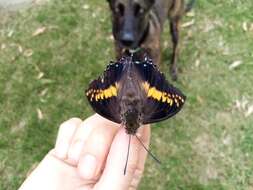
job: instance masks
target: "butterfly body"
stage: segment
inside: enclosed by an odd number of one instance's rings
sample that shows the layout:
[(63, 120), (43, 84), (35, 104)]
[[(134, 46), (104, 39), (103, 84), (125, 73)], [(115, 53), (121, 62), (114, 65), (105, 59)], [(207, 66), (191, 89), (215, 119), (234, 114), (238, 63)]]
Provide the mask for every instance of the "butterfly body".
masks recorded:
[(144, 105), (145, 95), (141, 85), (141, 80), (138, 74), (135, 70), (135, 66), (130, 57), (128, 57), (125, 61), (123, 68), (122, 77), (119, 83), (119, 93), (118, 98), (120, 109), (120, 115), (122, 122), (123, 126), (125, 126), (127, 134), (135, 134), (138, 128), (142, 125), (143, 119), (142, 114)]
[(95, 112), (108, 119), (114, 122), (122, 124), (125, 128), (127, 134), (135, 134), (137, 130), (141, 125), (155, 122), (167, 119), (167, 118), (171, 117), (181, 110), (185, 100), (185, 96), (177, 89), (168, 83), (163, 75), (152, 62), (153, 61), (147, 58), (143, 60), (134, 61), (132, 56), (127, 56), (114, 63), (109, 64), (106, 69), (103, 76), (91, 82), (86, 93), (87, 98)]

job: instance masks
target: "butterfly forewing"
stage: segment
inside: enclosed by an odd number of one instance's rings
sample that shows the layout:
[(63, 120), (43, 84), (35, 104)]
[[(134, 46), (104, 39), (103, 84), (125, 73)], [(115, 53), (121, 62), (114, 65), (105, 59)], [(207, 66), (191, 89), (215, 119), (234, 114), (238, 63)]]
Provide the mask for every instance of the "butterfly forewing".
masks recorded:
[(175, 115), (179, 111), (180, 111), (184, 103), (186, 97), (177, 89), (167, 82), (164, 76), (152, 62), (151, 60), (146, 60), (143, 62), (135, 62), (135, 66), (139, 74), (142, 81), (143, 88), (146, 94), (146, 100), (144, 100), (143, 117), (143, 124), (153, 123), (164, 120)]
[(94, 111), (104, 117), (112, 121), (117, 123), (121, 123), (120, 113), (120, 109), (118, 99), (117, 97), (119, 88), (118, 83), (121, 77), (123, 68), (123, 65), (117, 62), (116, 63), (112, 63), (108, 65), (105, 71), (103, 76), (98, 78), (98, 79), (91, 82), (88, 89), (86, 91), (86, 95)]

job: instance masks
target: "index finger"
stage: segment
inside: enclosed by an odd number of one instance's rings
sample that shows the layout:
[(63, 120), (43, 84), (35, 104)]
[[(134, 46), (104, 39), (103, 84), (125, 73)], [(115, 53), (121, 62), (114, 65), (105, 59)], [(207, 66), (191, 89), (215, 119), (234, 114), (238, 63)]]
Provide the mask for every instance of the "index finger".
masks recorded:
[[(147, 153), (135, 136), (131, 135), (130, 149), (128, 163), (126, 170), (126, 174), (124, 176), (124, 168), (126, 161), (127, 152), (129, 140), (129, 135), (126, 133), (124, 128), (121, 128), (115, 137), (112, 143), (111, 148), (107, 160), (104, 171), (99, 181), (96, 185), (96, 189), (105, 189), (116, 190), (120, 189), (124, 190), (129, 188), (136, 189), (143, 172), (144, 168), (144, 164), (146, 159)], [(150, 128), (151, 127), (148, 126), (139, 128), (138, 132), (140, 135), (140, 139), (146, 147), (148, 147), (150, 138)]]
[[(86, 138), (81, 152), (79, 157), (78, 166), (78, 170), (81, 177), (87, 181), (95, 181), (98, 177), (99, 179), (100, 174), (103, 169), (104, 163), (107, 157), (112, 142), (115, 135), (119, 129), (120, 125), (112, 122), (96, 114), (87, 121), (85, 125), (88, 126), (90, 125), (94, 127), (93, 128), (91, 132), (88, 137), (89, 138)], [(84, 129), (85, 131), (85, 126)]]

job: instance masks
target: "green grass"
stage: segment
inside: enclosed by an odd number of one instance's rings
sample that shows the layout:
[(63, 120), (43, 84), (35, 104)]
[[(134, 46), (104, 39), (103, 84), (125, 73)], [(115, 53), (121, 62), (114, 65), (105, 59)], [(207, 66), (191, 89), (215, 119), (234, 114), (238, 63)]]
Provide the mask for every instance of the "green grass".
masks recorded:
[[(154, 125), (152, 129), (152, 150), (164, 163), (162, 167), (157, 166), (152, 160), (148, 159), (144, 177), (139, 189), (175, 190), (180, 189), (209, 190), (214, 189), (241, 190), (253, 188), (253, 114), (245, 118), (245, 113), (248, 107), (253, 104), (253, 92), (252, 88), (253, 74), (253, 30), (244, 31), (242, 26), (245, 21), (249, 29), (251, 23), (253, 28), (252, 0), (237, 1), (233, 0), (198, 0), (194, 9), (195, 17), (185, 17), (183, 23), (195, 19), (194, 25), (183, 29), (181, 35), (181, 49), (179, 65), (180, 70), (179, 79), (175, 84), (187, 95), (187, 102), (182, 112), (172, 119)], [(1, 13), (0, 40), (0, 189), (9, 190), (16, 189), (22, 183), (31, 167), (40, 161), (49, 149), (53, 147), (59, 124), (65, 120), (74, 116), (85, 118), (93, 113), (84, 96), (84, 90), (90, 80), (98, 76), (103, 70), (105, 66), (114, 56), (113, 43), (110, 37), (111, 33), (110, 15), (106, 2), (98, 0), (88, 1), (54, 0), (44, 5), (35, 7), (16, 13)], [(167, 62), (170, 60), (171, 46), (167, 25), (162, 39), (170, 44), (163, 51), (163, 70), (169, 79)], [(33, 37), (33, 32), (38, 28), (43, 26), (47, 28), (43, 34)], [(243, 64), (233, 70), (229, 70), (229, 65), (240, 59)], [(38, 118), (38, 108), (43, 113), (43, 119)], [(83, 4), (89, 4), (88, 10), (83, 8)]]

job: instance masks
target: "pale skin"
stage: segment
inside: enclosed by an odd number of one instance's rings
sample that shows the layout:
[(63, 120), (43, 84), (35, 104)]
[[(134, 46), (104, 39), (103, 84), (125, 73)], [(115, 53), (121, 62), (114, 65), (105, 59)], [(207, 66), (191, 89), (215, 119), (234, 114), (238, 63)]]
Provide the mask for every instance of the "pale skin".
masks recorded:
[[(119, 125), (103, 118), (96, 114), (83, 121), (78, 118), (73, 118), (66, 121), (60, 125), (55, 146), (44, 158), (23, 183), (19, 190), (69, 190), (102, 190), (106, 189), (115, 190), (132, 190), (137, 189), (139, 183), (143, 172), (147, 153), (143, 148), (135, 137), (131, 138), (130, 152), (126, 174), (125, 176), (123, 172), (126, 160), (126, 156), (129, 137), (125, 132), (125, 129)], [(139, 127), (137, 134), (148, 148), (150, 137), (150, 126)]]

